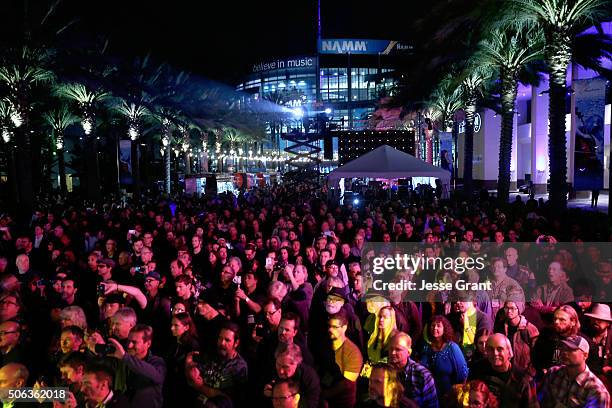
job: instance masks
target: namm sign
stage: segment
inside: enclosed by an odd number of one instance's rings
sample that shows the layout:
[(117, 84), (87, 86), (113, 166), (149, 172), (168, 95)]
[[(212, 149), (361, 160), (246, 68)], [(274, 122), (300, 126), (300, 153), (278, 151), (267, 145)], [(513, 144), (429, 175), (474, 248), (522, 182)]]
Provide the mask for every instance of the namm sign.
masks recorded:
[(400, 43), (397, 41), (364, 39), (321, 39), (318, 44), (318, 49), (320, 54), (382, 54), (403, 53), (412, 51), (413, 46)]

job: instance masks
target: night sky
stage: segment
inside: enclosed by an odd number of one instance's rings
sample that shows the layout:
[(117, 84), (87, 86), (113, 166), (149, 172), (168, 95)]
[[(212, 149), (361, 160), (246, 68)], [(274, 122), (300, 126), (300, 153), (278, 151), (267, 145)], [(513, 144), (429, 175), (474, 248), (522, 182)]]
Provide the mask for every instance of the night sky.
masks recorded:
[[(110, 37), (110, 50), (113, 54), (128, 57), (150, 52), (155, 59), (168, 62), (178, 69), (185, 69), (208, 78), (234, 83), (251, 64), (267, 58), (310, 54), (315, 52), (317, 0), (282, 1), (278, 0), (250, 1), (235, 1), (175, 0), (162, 2), (135, 0), (77, 1), (65, 0), (58, 6), (56, 14), (58, 21), (79, 18), (73, 30), (86, 34), (103, 35)], [(369, 3), (359, 0), (322, 0), (323, 38), (378, 38), (411, 41), (416, 38), (412, 30), (412, 22), (421, 14), (412, 2), (395, 0), (379, 0)], [(26, 0), (3, 0), (2, 10), (3, 28), (0, 33), (24, 31), (18, 24)], [(33, 10), (40, 1), (30, 1), (30, 14), (34, 14)]]

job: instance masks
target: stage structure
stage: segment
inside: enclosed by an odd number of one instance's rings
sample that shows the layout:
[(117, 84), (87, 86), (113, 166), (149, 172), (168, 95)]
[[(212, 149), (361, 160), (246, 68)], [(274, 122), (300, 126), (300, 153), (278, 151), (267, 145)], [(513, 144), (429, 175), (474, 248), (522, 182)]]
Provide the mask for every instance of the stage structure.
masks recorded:
[(361, 131), (339, 131), (332, 134), (338, 138), (338, 153), (339, 167), (381, 146), (386, 145), (414, 156), (415, 154), (415, 132), (407, 130), (386, 130), (382, 131), (376, 130), (365, 130)]

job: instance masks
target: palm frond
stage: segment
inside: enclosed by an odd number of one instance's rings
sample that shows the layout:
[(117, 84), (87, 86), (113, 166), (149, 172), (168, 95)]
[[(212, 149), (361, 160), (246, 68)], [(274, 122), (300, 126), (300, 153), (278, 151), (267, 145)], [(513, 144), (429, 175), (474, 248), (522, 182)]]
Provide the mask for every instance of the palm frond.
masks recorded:
[(125, 117), (129, 121), (134, 122), (138, 122), (146, 116), (151, 112), (144, 106), (122, 100), (120, 104), (116, 105), (114, 108), (117, 112)]
[(91, 90), (83, 84), (77, 83), (70, 83), (66, 84), (62, 84), (56, 88), (55, 92), (58, 96), (67, 98), (75, 101), (80, 105), (89, 107), (107, 100), (111, 97), (111, 93), (101, 89)]
[(63, 105), (57, 109), (50, 112), (44, 112), (43, 117), (44, 121), (57, 133), (61, 134), (71, 125), (80, 121), (79, 117), (75, 115), (69, 110), (67, 106)]

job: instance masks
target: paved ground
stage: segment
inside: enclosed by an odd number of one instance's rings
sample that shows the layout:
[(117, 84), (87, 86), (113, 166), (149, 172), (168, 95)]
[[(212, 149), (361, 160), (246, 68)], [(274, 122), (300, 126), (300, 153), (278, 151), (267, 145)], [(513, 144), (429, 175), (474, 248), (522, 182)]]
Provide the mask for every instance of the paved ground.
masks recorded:
[[(569, 200), (568, 207), (575, 208), (579, 208), (585, 210), (594, 211), (595, 209), (591, 207), (591, 203), (590, 192), (588, 198), (581, 198)], [(608, 207), (609, 196), (608, 192), (601, 191), (599, 196), (597, 208), (596, 210), (602, 212), (607, 213)], [(511, 193), (511, 202), (518, 194), (525, 201), (530, 197), (526, 194), (516, 193)], [(535, 198), (538, 199), (541, 197), (547, 199), (547, 194), (536, 194)]]

